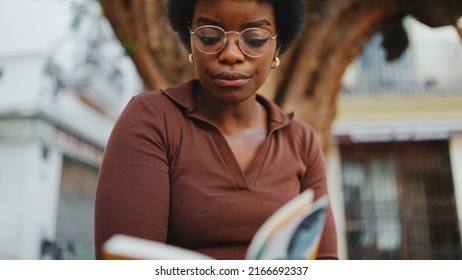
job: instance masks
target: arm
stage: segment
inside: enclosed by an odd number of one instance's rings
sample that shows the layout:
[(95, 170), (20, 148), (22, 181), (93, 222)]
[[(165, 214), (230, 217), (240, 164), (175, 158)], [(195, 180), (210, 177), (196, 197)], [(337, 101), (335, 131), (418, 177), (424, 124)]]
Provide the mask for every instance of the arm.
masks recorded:
[[(312, 188), (314, 191), (315, 200), (328, 192), (324, 157), (318, 141), (314, 133), (311, 133), (311, 138), (307, 141), (309, 145), (306, 158), (307, 158), (306, 166), (307, 168), (302, 183), (302, 191), (308, 188)], [(338, 259), (337, 238), (335, 225), (331, 207), (329, 206), (327, 210), (323, 234), (318, 252), (318, 259)]]
[(101, 245), (115, 233), (120, 233), (158, 241), (165, 242), (167, 237), (167, 233), (169, 206), (169, 180), (164, 121), (160, 115), (150, 106), (145, 97), (134, 97), (129, 103), (119, 118), (112, 132), (106, 148), (98, 178), (95, 202), (95, 243), (96, 259), (102, 259)]

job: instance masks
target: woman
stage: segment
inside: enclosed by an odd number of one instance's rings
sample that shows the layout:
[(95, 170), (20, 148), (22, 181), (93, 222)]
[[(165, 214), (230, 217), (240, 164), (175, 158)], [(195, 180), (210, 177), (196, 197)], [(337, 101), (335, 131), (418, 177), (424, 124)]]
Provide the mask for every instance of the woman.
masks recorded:
[[(101, 258), (101, 244), (113, 234), (121, 233), (163, 242), (197, 251), (218, 259), (243, 259), (250, 241), (258, 228), (274, 211), (305, 189), (313, 188), (316, 198), (327, 193), (323, 156), (312, 129), (282, 112), (280, 108), (256, 93), (279, 62), (279, 56), (287, 49), (299, 30), (304, 15), (304, 0), (288, 1), (217, 0), (211, 1), (170, 0), (168, 4), (168, 14), (172, 26), (191, 53), (189, 57), (195, 68), (197, 79), (173, 88), (140, 94), (131, 100), (115, 125), (106, 149), (99, 176), (96, 199), (95, 228), (97, 258)], [(336, 234), (330, 208), (318, 255), (322, 259), (337, 259)]]

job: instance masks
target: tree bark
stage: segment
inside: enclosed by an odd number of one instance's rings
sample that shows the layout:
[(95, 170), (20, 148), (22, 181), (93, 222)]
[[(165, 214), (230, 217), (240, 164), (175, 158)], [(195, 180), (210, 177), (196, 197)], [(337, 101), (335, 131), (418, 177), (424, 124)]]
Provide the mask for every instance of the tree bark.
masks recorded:
[[(292, 48), (281, 57), (281, 66), (270, 75), (269, 79), (262, 88), (262, 94), (273, 100), (287, 111), (294, 111), (297, 118), (310, 124), (318, 134), (325, 154), (328, 153), (331, 137), (330, 130), (336, 114), (336, 105), (343, 75), (347, 67), (361, 52), (363, 47), (375, 33), (385, 28), (389, 22), (393, 21), (399, 25), (402, 18), (406, 15), (414, 15), (423, 22), (432, 25), (448, 25), (457, 26), (456, 21), (462, 14), (462, 1), (455, 0), (306, 0), (307, 8), (305, 21), (299, 37)], [(102, 7), (114, 30), (116, 35), (131, 57), (147, 87), (153, 89), (162, 88), (183, 82), (193, 77), (193, 70), (188, 61), (186, 52), (168, 24), (166, 17), (166, 0), (100, 0)], [(399, 40), (388, 40), (389, 56), (394, 59), (403, 51), (407, 44), (407, 37)], [(393, 32), (384, 33), (384, 37), (393, 36)]]
[(164, 88), (179, 82), (185, 80), (193, 75), (193, 70), (187, 61), (187, 54), (180, 42), (174, 34), (167, 22), (165, 0), (100, 0), (101, 5), (106, 16), (111, 24), (114, 31), (118, 39), (134, 63), (147, 88), (153, 89)]
[(389, 18), (400, 12), (398, 1), (375, 1), (373, 5), (364, 1), (343, 1), (341, 6), (334, 1), (326, 1), (324, 8), (308, 12), (308, 20), (292, 56), (289, 60), (292, 64), (285, 67), (291, 68), (292, 74), (280, 79), (284, 81), (277, 90), (275, 99), (285, 110), (294, 110), (298, 118), (312, 125), (320, 138), (324, 152), (327, 153), (330, 145), (331, 134), (330, 130), (335, 117), (338, 94), (342, 86), (342, 77), (347, 67), (361, 52), (364, 45), (381, 26)]

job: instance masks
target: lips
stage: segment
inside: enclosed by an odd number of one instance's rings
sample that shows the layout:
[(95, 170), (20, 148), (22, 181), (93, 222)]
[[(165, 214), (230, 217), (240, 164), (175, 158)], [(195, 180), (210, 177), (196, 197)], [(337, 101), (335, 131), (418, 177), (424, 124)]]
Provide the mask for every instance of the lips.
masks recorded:
[(241, 73), (237, 72), (224, 71), (217, 74), (212, 77), (218, 85), (226, 87), (235, 87), (242, 86), (247, 83), (250, 79), (251, 77)]

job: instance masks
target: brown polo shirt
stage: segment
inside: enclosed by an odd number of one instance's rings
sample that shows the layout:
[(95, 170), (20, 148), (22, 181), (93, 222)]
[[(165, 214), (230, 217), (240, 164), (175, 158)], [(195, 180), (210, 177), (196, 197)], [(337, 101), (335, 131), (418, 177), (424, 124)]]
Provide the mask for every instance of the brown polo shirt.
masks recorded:
[[(218, 259), (243, 259), (250, 241), (258, 228), (274, 211), (305, 189), (312, 188), (317, 198), (327, 192), (324, 160), (313, 130), (307, 125), (293, 119), (268, 100), (258, 95), (257, 99), (268, 111), (268, 134), (253, 161), (245, 171), (241, 169), (233, 153), (219, 129), (208, 122), (196, 111), (193, 88), (197, 81), (191, 81), (177, 87), (161, 91), (142, 93), (133, 98), (119, 117), (108, 142), (98, 179), (95, 212), (95, 242), (97, 258), (101, 258), (101, 244), (114, 234), (121, 233), (168, 243), (203, 253)], [(329, 209), (318, 258), (337, 258), (336, 234), (332, 214)]]

